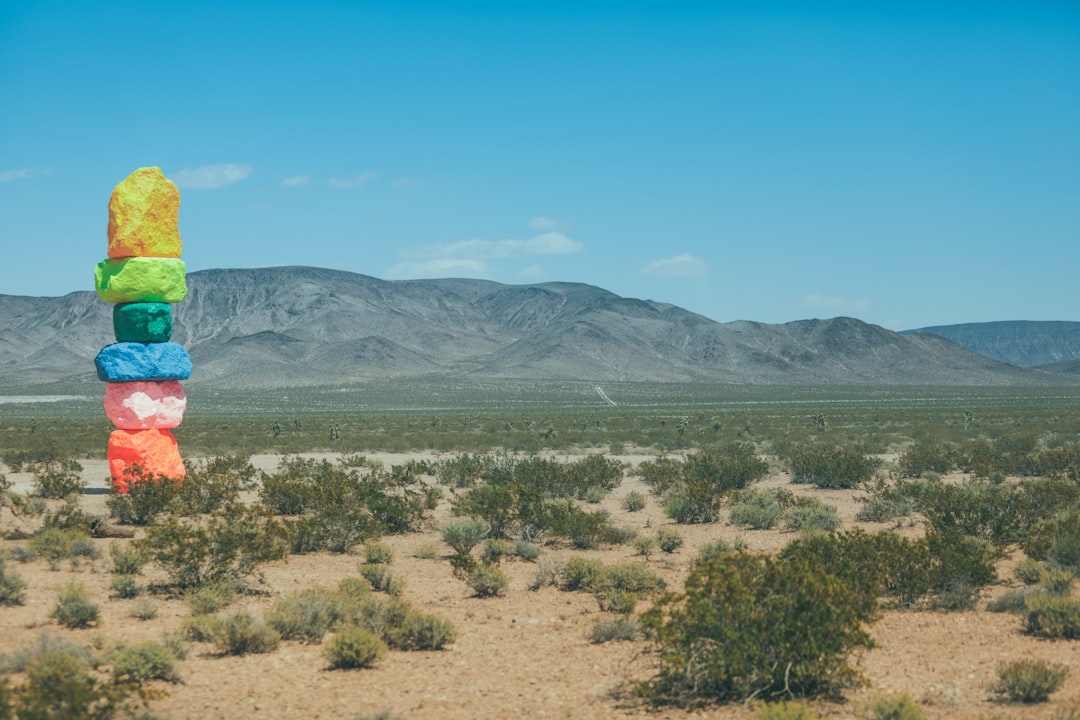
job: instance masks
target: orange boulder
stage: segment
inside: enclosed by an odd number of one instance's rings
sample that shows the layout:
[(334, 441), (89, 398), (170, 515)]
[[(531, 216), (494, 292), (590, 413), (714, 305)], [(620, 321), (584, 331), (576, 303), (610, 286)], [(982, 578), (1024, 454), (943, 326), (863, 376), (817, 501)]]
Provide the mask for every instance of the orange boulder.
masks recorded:
[[(116, 491), (122, 494), (128, 491), (130, 482), (154, 476), (161, 476), (176, 480), (184, 479), (186, 472), (175, 438), (169, 430), (165, 429), (131, 430), (114, 430), (110, 435), (107, 452), (110, 471)], [(139, 466), (142, 472), (135, 470), (133, 466)]]

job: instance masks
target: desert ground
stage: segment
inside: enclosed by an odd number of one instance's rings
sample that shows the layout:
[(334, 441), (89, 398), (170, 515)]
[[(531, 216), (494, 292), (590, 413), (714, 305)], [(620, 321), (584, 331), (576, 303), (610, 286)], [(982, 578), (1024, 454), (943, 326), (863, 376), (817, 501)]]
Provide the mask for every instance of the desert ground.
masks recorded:
[[(442, 651), (394, 652), (371, 669), (329, 670), (318, 645), (287, 641), (272, 653), (221, 657), (208, 645), (194, 643), (178, 667), (179, 682), (154, 684), (165, 694), (147, 707), (154, 718), (341, 718), (376, 717), (449, 719), (535, 717), (546, 718), (740, 718), (753, 716), (753, 709), (736, 704), (687, 709), (646, 706), (627, 694), (628, 686), (652, 674), (657, 666), (646, 641), (591, 643), (588, 632), (597, 621), (608, 618), (591, 595), (548, 588), (530, 590), (538, 565), (515, 558), (502, 562), (511, 584), (503, 597), (478, 599), (464, 582), (454, 577), (438, 529), (450, 516), (449, 493), (440, 502), (425, 532), (384, 537), (382, 541), (394, 549), (393, 573), (405, 581), (403, 597), (417, 609), (450, 620), (458, 630), (457, 641)], [(1002, 584), (986, 589), (977, 609), (963, 612), (887, 611), (870, 627), (877, 646), (857, 656), (857, 665), (869, 683), (864, 688), (848, 691), (843, 702), (816, 701), (812, 708), (823, 718), (857, 718), (878, 695), (907, 693), (922, 705), (928, 718), (1074, 718), (1080, 710), (1080, 642), (1040, 640), (1023, 634), (1017, 614), (986, 612), (984, 602), (1016, 585), (1010, 570), (1020, 556), (1018, 550), (998, 565)], [(43, 632), (99, 648), (161, 638), (167, 631), (178, 631), (191, 611), (181, 599), (161, 594), (132, 599), (110, 598), (109, 545), (127, 539), (95, 539), (101, 558), (51, 570), (43, 560), (9, 564), (27, 583), (25, 603), (0, 609), (0, 653), (9, 653), (34, 643)], [(721, 521), (702, 525), (674, 525), (632, 469), (650, 454), (614, 455), (629, 467), (621, 485), (602, 502), (618, 523), (648, 534), (666, 526), (682, 534), (686, 544), (671, 555), (657, 550), (643, 559), (628, 545), (583, 552), (564, 546), (545, 546), (540, 558), (582, 555), (610, 562), (645, 561), (675, 589), (680, 589), (696, 549), (713, 539), (742, 540), (751, 551), (776, 551), (795, 536), (778, 530), (746, 530)], [(296, 554), (264, 567), (262, 593), (240, 597), (233, 607), (265, 611), (276, 598), (300, 588), (336, 585), (341, 578), (356, 577), (364, 554)], [(987, 688), (999, 663), (1023, 657), (1067, 664), (1073, 672), (1049, 703), (1029, 706), (1000, 703)], [(101, 620), (94, 629), (68, 630), (49, 618), (59, 590), (74, 579), (86, 585), (101, 606)], [(837, 507), (845, 529), (860, 526), (870, 531), (888, 526), (855, 522), (860, 490), (822, 490), (790, 483), (788, 474), (777, 470), (755, 487), (786, 487), (798, 494), (811, 494)], [(106, 516), (107, 470), (104, 460), (80, 460), (87, 487), (79, 499), (86, 512)], [(366, 456), (388, 467), (439, 455), (377, 453)], [(130, 616), (133, 604), (148, 597), (159, 608), (156, 618), (142, 622)], [(624, 510), (619, 500), (634, 489), (648, 497), (646, 509), (633, 513)], [(0, 531), (6, 534), (27, 524), (5, 508), (0, 511)], [(280, 457), (257, 454), (251, 461), (258, 469), (274, 472)], [(29, 490), (31, 475), (7, 472), (16, 492)], [(415, 557), (423, 544), (435, 544), (440, 555), (432, 560)], [(899, 532), (917, 534), (923, 531), (916, 515)], [(148, 565), (139, 582), (154, 583), (156, 570)], [(8, 549), (24, 541), (2, 540), (0, 546)]]

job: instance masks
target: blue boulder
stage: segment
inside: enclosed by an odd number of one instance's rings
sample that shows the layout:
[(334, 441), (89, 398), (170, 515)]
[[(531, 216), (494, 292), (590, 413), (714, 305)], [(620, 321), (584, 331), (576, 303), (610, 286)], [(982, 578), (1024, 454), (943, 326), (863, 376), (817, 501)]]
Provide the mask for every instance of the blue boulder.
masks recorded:
[(103, 347), (95, 359), (98, 378), (105, 382), (186, 380), (192, 371), (192, 363), (188, 352), (182, 345), (171, 342), (149, 343), (119, 342)]

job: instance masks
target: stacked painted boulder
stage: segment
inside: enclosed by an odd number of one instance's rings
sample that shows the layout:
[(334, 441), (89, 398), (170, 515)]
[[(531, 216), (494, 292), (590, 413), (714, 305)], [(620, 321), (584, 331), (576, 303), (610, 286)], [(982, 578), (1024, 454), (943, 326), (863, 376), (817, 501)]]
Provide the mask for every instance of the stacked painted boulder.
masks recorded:
[(102, 348), (95, 360), (99, 379), (106, 382), (105, 412), (116, 428), (110, 435), (107, 455), (115, 491), (126, 494), (133, 480), (158, 476), (178, 480), (185, 476), (185, 469), (172, 430), (181, 423), (186, 406), (186, 397), (179, 381), (189, 378), (193, 366), (184, 347), (172, 341), (172, 305), (186, 298), (186, 265), (180, 258), (182, 247), (178, 226), (180, 198), (178, 188), (156, 167), (138, 169), (115, 188), (109, 201), (108, 258), (95, 267), (95, 288), (103, 301), (114, 304), (113, 323), (116, 342)]

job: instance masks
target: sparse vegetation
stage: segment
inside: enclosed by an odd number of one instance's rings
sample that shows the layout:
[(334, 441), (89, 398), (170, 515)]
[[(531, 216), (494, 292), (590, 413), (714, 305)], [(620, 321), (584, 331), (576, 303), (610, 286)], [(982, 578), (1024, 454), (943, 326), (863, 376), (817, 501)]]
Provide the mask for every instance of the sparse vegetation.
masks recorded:
[(1028, 704), (1046, 702), (1049, 696), (1060, 688), (1068, 674), (1068, 668), (1064, 665), (1038, 660), (1023, 659), (1005, 663), (998, 668), (997, 677), (990, 687), (991, 691), (1010, 701)]

